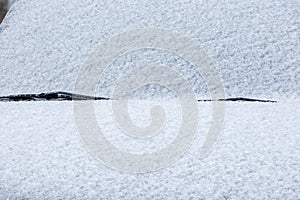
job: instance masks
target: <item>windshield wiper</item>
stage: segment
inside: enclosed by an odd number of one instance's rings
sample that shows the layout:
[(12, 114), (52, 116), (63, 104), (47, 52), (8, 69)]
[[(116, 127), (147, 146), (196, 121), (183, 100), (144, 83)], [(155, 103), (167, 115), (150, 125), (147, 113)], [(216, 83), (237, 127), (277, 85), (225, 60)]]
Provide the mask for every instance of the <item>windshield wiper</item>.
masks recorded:
[(84, 95), (77, 94), (65, 92), (50, 92), (50, 93), (30, 94), (24, 94), (14, 95), (4, 96), (0, 97), (0, 101), (63, 101), (82, 100), (109, 100), (109, 98), (101, 97), (96, 97)]
[[(81, 100), (79, 101), (86, 100), (113, 100), (113, 99), (106, 97), (100, 97), (84, 95), (66, 92), (62, 92), (61, 91), (57, 92), (44, 93), (36, 94), (23, 94), (4, 96), (0, 96), (0, 101), (4, 102), (23, 101), (72, 101)], [(257, 102), (274, 103), (278, 101), (270, 100), (255, 99), (251, 98), (238, 97), (236, 98), (230, 98), (211, 100), (213, 99), (201, 99), (197, 100), (200, 102), (221, 101), (236, 101)]]

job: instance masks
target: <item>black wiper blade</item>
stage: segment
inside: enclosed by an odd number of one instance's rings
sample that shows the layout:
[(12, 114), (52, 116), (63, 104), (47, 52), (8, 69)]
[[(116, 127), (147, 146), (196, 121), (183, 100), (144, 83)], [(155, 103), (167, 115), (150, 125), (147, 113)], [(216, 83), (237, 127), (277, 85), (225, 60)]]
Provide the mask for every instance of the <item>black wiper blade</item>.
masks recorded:
[[(99, 97), (84, 95), (66, 92), (62, 92), (61, 91), (57, 92), (44, 93), (36, 94), (22, 94), (16, 95), (2, 96), (0, 97), (0, 101), (6, 102), (17, 101), (72, 101), (80, 100), (78, 101), (87, 100), (112, 100), (111, 98), (103, 97)], [(236, 101), (257, 102), (274, 103), (278, 101), (270, 100), (254, 99), (250, 98), (238, 97), (236, 98), (230, 98), (211, 100), (213, 99), (200, 99), (197, 101), (201, 102), (222, 101)]]
[(109, 98), (101, 97), (97, 97), (84, 95), (71, 93), (65, 92), (50, 92), (50, 93), (30, 94), (22, 94), (16, 95), (2, 96), (0, 97), (0, 101), (63, 101), (82, 100), (109, 100)]
[(253, 102), (260, 102), (271, 103), (275, 103), (278, 101), (272, 100), (266, 100), (260, 99), (248, 98), (240, 97), (236, 97), (235, 98), (231, 98), (219, 99), (215, 100), (209, 99), (207, 99), (197, 100), (201, 102), (201, 101), (205, 102), (206, 101), (238, 101)]

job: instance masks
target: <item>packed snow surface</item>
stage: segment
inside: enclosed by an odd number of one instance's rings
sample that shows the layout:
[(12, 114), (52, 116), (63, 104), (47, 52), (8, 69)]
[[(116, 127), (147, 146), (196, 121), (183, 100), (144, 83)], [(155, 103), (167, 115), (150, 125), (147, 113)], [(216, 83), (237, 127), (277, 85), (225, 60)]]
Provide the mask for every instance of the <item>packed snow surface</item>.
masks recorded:
[[(199, 131), (190, 149), (179, 159), (166, 168), (151, 173), (137, 174), (122, 172), (106, 167), (95, 159), (85, 148), (81, 142), (74, 123), (72, 102), (52, 102), (0, 103), (0, 125), (1, 129), (0, 140), (0, 198), (22, 199), (26, 198), (37, 199), (87, 198), (94, 199), (118, 199), (122, 198), (133, 199), (147, 198), (152, 199), (186, 199), (190, 198), (225, 199), (298, 199), (300, 192), (300, 150), (299, 146), (300, 136), (300, 102), (260, 103), (230, 102), (226, 103), (226, 115), (223, 129), (217, 144), (205, 159), (199, 159), (199, 148), (209, 125), (210, 117), (210, 103), (199, 103)], [(173, 138), (175, 134), (163, 137), (157, 136), (152, 142), (148, 140), (140, 143), (119, 134), (108, 110), (109, 101), (96, 103), (96, 108), (99, 125), (102, 126), (107, 138), (115, 145), (128, 151), (141, 152), (148, 148), (154, 151), (167, 145), (169, 140)], [(131, 108), (134, 114), (133, 120), (138, 124), (147, 123), (147, 110)], [(175, 116), (166, 128), (171, 130), (177, 127)]]
[[(1, 66), (0, 95), (27, 93), (35, 93), (59, 91), (72, 92), (79, 67), (90, 53), (101, 43), (112, 36), (130, 30), (138, 28), (157, 27), (176, 31), (192, 39), (201, 46), (214, 61), (224, 82), (226, 95), (232, 97), (241, 96), (279, 99), (300, 97), (299, 26), (300, 19), (299, 10), (299, 0), (237, 0), (221, 1), (217, 0), (209, 1), (204, 0), (178, 1), (154, 1), (150, 0), (136, 1), (98, 1), (74, 0), (70, 1), (62, 0), (18, 0), (12, 7), (0, 27), (0, 60)], [(111, 65), (101, 84), (101, 94), (108, 95), (118, 78), (129, 69), (149, 62), (167, 64), (175, 69), (190, 68), (186, 61), (173, 55), (155, 50), (140, 50), (120, 57)], [(189, 70), (183, 73), (194, 87), (195, 91), (202, 97), (206, 92), (203, 81)], [(152, 95), (163, 91), (149, 91)]]
[[(162, 28), (178, 32), (192, 39), (211, 57), (223, 80), (226, 97), (243, 97), (279, 100), (279, 103), (234, 102), (226, 102), (226, 112), (224, 125), (217, 143), (206, 158), (200, 160), (199, 151), (211, 122), (211, 102), (199, 102), (199, 126), (196, 137), (186, 153), (163, 169), (148, 173), (135, 174), (116, 170), (107, 167), (92, 156), (82, 143), (75, 124), (72, 102), (0, 102), (0, 199), (62, 199), (66, 198), (115, 199), (125, 198), (130, 199), (189, 199), (299, 199), (300, 193), (300, 87), (299, 2), (295, 0), (236, 0), (220, 1), (216, 0), (164, 1), (145, 0), (140, 1), (46, 0), (17, 0), (0, 26), (0, 96), (25, 93), (36, 93), (62, 91), (67, 92), (74, 92), (74, 86), (79, 68), (91, 52), (99, 45), (114, 35), (130, 30), (141, 28)], [(99, 82), (96, 96), (110, 96), (113, 88), (119, 80), (127, 71), (148, 63), (167, 64), (183, 75), (201, 99), (207, 96), (207, 89), (205, 83), (199, 74), (195, 74), (191, 65), (188, 61), (171, 52), (155, 49), (140, 49), (118, 57), (111, 64)], [(173, 113), (181, 109), (170, 109), (163, 134), (146, 140), (137, 140), (122, 134), (115, 123), (109, 105), (111, 101), (96, 101), (95, 108), (97, 120), (107, 138), (112, 144), (125, 151), (139, 153), (147, 153), (157, 151), (167, 146), (176, 136), (181, 116)], [(148, 100), (143, 100), (147, 105), (134, 104), (130, 108), (135, 115), (130, 116), (133, 122), (142, 126), (151, 122)], [(146, 86), (135, 93), (139, 97), (160, 97), (171, 92), (159, 85)], [(168, 106), (172, 101), (163, 101)]]

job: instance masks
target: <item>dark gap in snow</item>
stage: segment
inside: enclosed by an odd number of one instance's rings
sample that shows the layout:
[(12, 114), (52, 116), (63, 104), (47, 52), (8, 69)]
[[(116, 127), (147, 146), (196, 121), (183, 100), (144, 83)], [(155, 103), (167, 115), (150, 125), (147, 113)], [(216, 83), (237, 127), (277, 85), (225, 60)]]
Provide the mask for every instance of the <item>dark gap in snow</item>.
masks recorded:
[[(23, 101), (62, 101), (83, 100), (112, 100), (111, 98), (103, 97), (88, 96), (86, 95), (77, 94), (65, 92), (49, 92), (51, 93), (30, 94), (22, 94), (16, 95), (2, 96), (0, 97), (0, 101), (4, 102)], [(255, 102), (274, 103), (278, 101), (270, 100), (255, 99), (251, 98), (238, 97), (236, 98), (229, 98), (213, 100), (211, 99), (200, 99), (197, 101), (201, 102), (222, 101), (240, 101)]]

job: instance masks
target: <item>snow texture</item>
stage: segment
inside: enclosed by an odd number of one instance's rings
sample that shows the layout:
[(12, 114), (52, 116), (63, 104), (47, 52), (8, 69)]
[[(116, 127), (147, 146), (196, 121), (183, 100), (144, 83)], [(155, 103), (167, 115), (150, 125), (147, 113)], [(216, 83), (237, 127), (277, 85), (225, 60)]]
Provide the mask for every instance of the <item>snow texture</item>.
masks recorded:
[[(119, 33), (137, 28), (156, 27), (177, 31), (195, 40), (208, 54), (214, 60), (224, 82), (226, 97), (234, 97), (238, 96), (280, 99), (291, 98), (298, 98), (300, 94), (299, 25), (299, 0), (255, 0), (201, 1), (197, 0), (181, 1), (111, 1), (75, 0), (71, 1), (61, 0), (52, 1), (20, 0), (14, 4), (0, 27), (0, 60), (1, 66), (0, 95), (5, 95), (23, 93), (34, 93), (58, 91), (72, 92), (79, 67), (90, 53), (103, 41)], [(184, 68), (189, 69), (188, 64), (174, 55), (164, 54), (155, 50), (142, 50), (119, 58), (111, 65), (100, 86), (102, 95), (110, 95), (110, 91), (118, 77), (132, 67), (149, 62), (165, 63), (176, 69)], [(207, 91), (202, 80), (188, 70), (184, 74), (193, 86), (195, 91), (201, 96), (205, 96)], [(168, 92), (154, 86), (146, 89), (144, 93), (154, 94)]]
[[(72, 102), (0, 102), (0, 199), (70, 199), (74, 198), (107, 199), (180, 199), (299, 199), (300, 193), (300, 101), (300, 83), (299, 2), (295, 0), (246, 0), (208, 1), (204, 0), (172, 1), (141, 1), (45, 0), (17, 0), (0, 26), (0, 96), (13, 94), (50, 92), (57, 91), (73, 92), (74, 85), (79, 67), (91, 52), (102, 42), (116, 34), (137, 28), (158, 27), (177, 31), (195, 40), (208, 54), (214, 61), (224, 82), (226, 97), (245, 97), (279, 99), (279, 103), (226, 102), (226, 113), (224, 126), (217, 144), (209, 155), (203, 160), (199, 159), (199, 150), (210, 122), (211, 107), (209, 102), (198, 103), (200, 114), (200, 126), (194, 142), (187, 153), (167, 167), (151, 173), (135, 174), (121, 172), (106, 167), (89, 154), (81, 142), (75, 126)], [(101, 80), (97, 92), (104, 96), (109, 96), (119, 77), (131, 69), (147, 63), (167, 64), (183, 74), (201, 98), (208, 94), (205, 84), (199, 75), (195, 74), (187, 61), (171, 53), (153, 49), (132, 52), (116, 59)], [(177, 117), (171, 113), (166, 128), (166, 134), (141, 142), (120, 134), (117, 129), (108, 110), (110, 101), (96, 103), (97, 119), (108, 139), (115, 145), (127, 151), (140, 152), (156, 151), (166, 146), (174, 138), (173, 130), (178, 128)], [(135, 94), (140, 97), (150, 97), (171, 92), (154, 84), (153, 86), (146, 86)], [(138, 126), (149, 123), (149, 115), (136, 104), (132, 108), (136, 114), (132, 119)]]
[[(300, 102), (293, 102), (269, 104), (259, 103), (226, 103), (226, 116), (223, 130), (218, 143), (208, 157), (202, 160), (198, 157), (199, 149), (203, 136), (209, 125), (209, 103), (199, 103), (200, 115), (200, 128), (196, 138), (189, 151), (166, 168), (151, 173), (141, 174), (135, 174), (116, 171), (103, 165), (91, 156), (81, 143), (80, 138), (76, 133), (71, 102), (37, 102), (15, 103), (0, 103), (0, 126), (2, 130), (0, 136), (0, 199), (23, 199), (27, 198), (36, 199), (81, 199), (85, 198), (96, 199), (197, 199), (299, 199), (300, 189), (300, 150), (299, 146), (300, 136)], [(97, 108), (103, 111), (99, 119), (99, 124), (103, 126), (108, 138), (114, 145), (123, 144), (123, 148), (131, 148), (140, 152), (139, 145), (151, 148), (159, 146), (166, 138), (159, 138), (151, 144), (144, 143), (134, 146), (131, 141), (123, 137), (118, 137), (115, 125), (109, 121), (106, 109), (109, 101), (99, 103)], [(137, 119), (143, 119), (144, 112), (136, 110), (137, 122), (142, 123)], [(177, 128), (170, 123), (168, 129)]]

